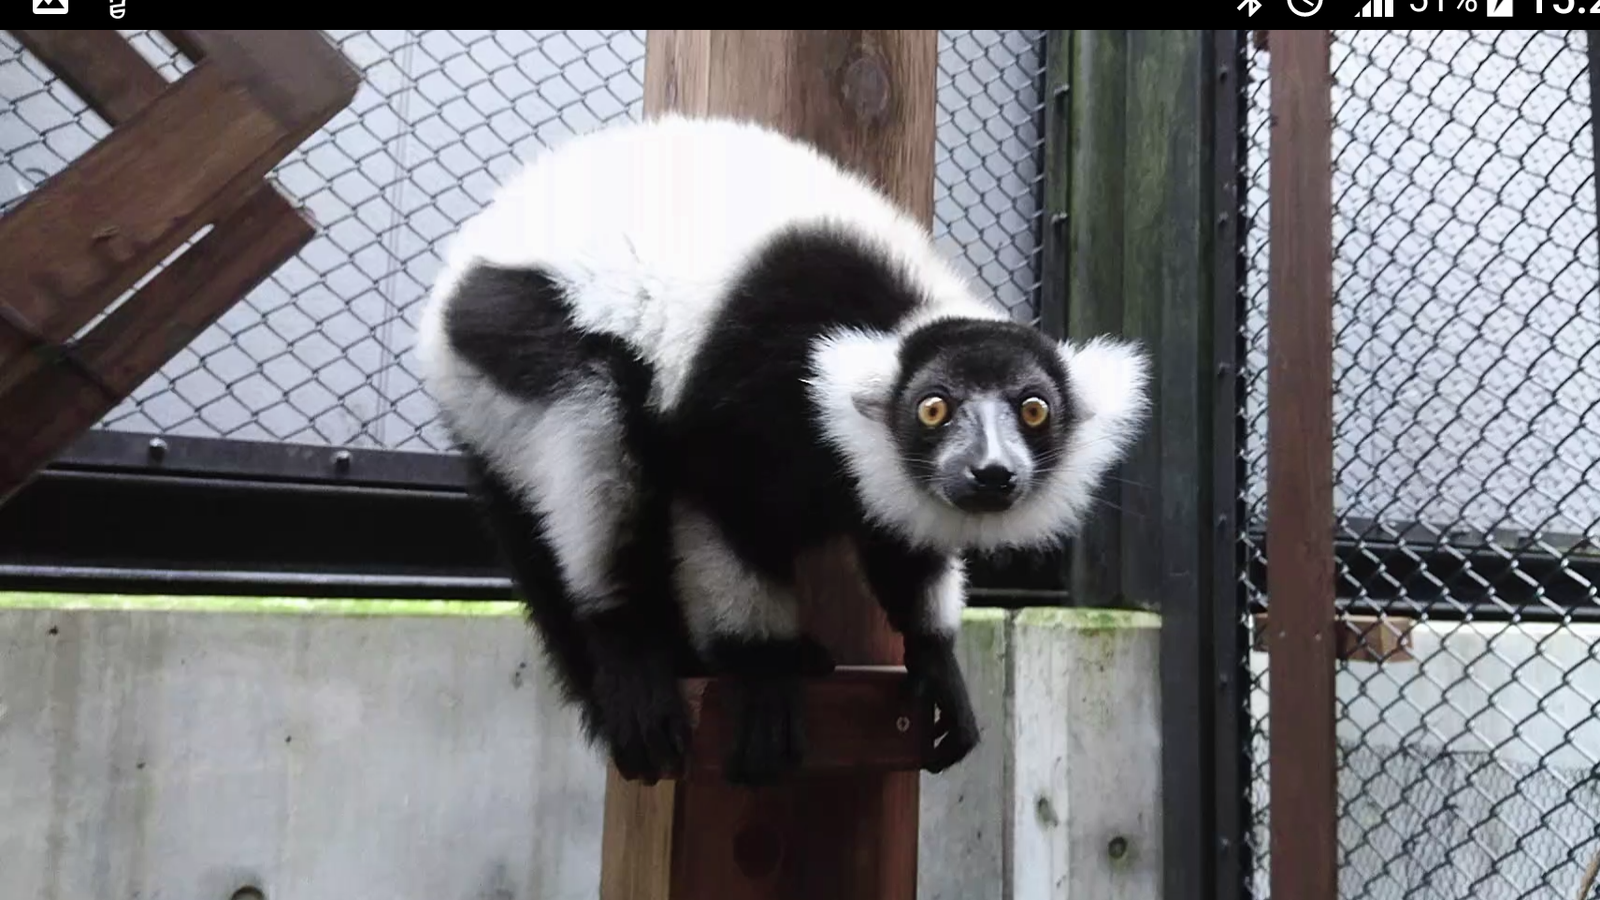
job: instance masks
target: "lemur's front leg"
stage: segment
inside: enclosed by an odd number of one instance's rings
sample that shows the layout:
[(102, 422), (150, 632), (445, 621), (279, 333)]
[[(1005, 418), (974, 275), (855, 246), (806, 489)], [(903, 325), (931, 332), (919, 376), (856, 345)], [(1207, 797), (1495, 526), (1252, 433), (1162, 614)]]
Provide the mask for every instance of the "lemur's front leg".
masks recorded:
[(793, 586), (773, 582), (744, 560), (712, 521), (689, 504), (679, 502), (673, 512), (673, 545), (678, 557), (675, 578), (689, 630), (702, 657), (730, 689), (734, 742), (723, 764), (725, 779), (732, 784), (755, 785), (778, 781), (802, 765), (805, 748), (802, 694), (803, 679), (827, 675), (835, 668), (833, 658), (821, 644), (800, 632)]
[(866, 578), (893, 626), (903, 637), (909, 684), (917, 703), (931, 705), (930, 716), (933, 726), (922, 749), (924, 770), (937, 774), (965, 758), (979, 741), (979, 731), (968, 691), (954, 647), (965, 602), (965, 571), (960, 557), (911, 548), (889, 535), (870, 531), (859, 539), (858, 547)]

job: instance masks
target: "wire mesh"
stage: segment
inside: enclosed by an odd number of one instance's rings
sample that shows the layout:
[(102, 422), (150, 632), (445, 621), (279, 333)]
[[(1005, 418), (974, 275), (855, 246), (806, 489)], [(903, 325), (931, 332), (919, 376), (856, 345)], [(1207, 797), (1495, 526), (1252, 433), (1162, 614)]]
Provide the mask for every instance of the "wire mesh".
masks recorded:
[[(1585, 34), (1581, 31), (1335, 31), (1334, 74), (1335, 497), (1339, 554), (1338, 593), (1343, 613), (1414, 619), (1408, 658), (1340, 663), (1337, 678), (1340, 895), (1349, 898), (1425, 897), (1488, 900), (1576, 895), (1584, 870), (1600, 851), (1600, 614), (1596, 538), (1600, 528), (1600, 331), (1593, 143)], [(1241, 576), (1246, 615), (1264, 608), (1266, 441), (1267, 163), (1270, 145), (1266, 48), (1250, 54), (1247, 380), (1244, 498), (1252, 527), (1243, 538), (1251, 564)], [(1269, 849), (1266, 656), (1251, 653), (1252, 870), (1246, 891), (1268, 897)]]
[[(433, 404), (421, 387), (411, 347), (420, 304), (440, 264), (441, 244), (521, 161), (573, 134), (642, 115), (644, 31), (429, 31), (327, 31), (364, 77), (355, 101), (274, 169), (273, 177), (321, 226), (314, 240), (103, 419), (98, 427), (133, 432), (428, 452), (451, 452)], [(948, 31), (940, 33), (935, 202), (935, 236), (954, 260), (1022, 320), (1035, 319), (1038, 261), (1041, 31)], [(8, 34), (0, 37), (0, 203), (9, 206), (107, 134), (107, 126)], [(170, 80), (191, 67), (158, 32), (123, 32)]]

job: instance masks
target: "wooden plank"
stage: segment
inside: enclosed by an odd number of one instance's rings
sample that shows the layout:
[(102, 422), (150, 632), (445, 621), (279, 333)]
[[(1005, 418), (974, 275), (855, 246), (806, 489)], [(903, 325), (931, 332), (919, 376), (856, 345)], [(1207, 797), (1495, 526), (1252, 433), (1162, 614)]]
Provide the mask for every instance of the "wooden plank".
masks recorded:
[[(23, 466), (41, 466), (61, 448), (48, 442), (73, 438), (72, 427), (91, 427), (96, 409), (107, 410), (117, 399), (115, 384), (128, 380), (127, 393), (153, 373), (183, 345), (171, 343), (183, 332), (191, 339), (223, 311), (213, 304), (231, 302), (213, 290), (199, 290), (212, 305), (184, 310), (201, 314), (196, 322), (174, 321), (161, 346), (134, 341), (122, 347), (121, 371), (106, 373), (84, 368), (46, 368), (42, 354), (13, 369), (7, 376), (29, 392), (12, 395), (0, 394), (0, 408), (19, 407), (11, 418), (20, 424), (44, 415), (50, 426), (27, 435), (0, 477), (0, 496), (10, 496), (34, 471)], [(38, 30), (13, 32), (21, 42), (113, 128), (123, 123), (157, 100), (170, 85), (119, 33), (111, 30)], [(252, 287), (284, 261), (275, 242), (278, 237), (300, 235), (296, 251), (314, 234), (312, 225), (271, 185), (263, 184), (243, 198), (220, 206), (221, 231), (236, 243), (246, 242), (251, 231), (268, 237), (260, 257), (236, 247), (236, 263), (247, 265), (255, 258), (268, 267), (259, 277), (245, 279)], [(174, 297), (158, 297), (152, 305), (145, 304), (148, 286), (110, 318), (126, 330), (139, 328), (127, 316), (136, 309), (160, 315)], [(77, 355), (105, 344), (103, 323)], [(242, 282), (234, 271), (219, 273), (219, 286)], [(64, 416), (50, 405), (68, 402)], [(127, 356), (137, 348), (137, 360)]]
[(1213, 352), (1210, 329), (1214, 217), (1211, 205), (1210, 89), (1212, 74), (1202, 30), (1154, 29), (1127, 31), (1127, 97), (1121, 297), (1125, 307), (1124, 333), (1140, 340), (1152, 357), (1153, 416), (1118, 474), (1125, 480), (1121, 508), (1124, 605), (1161, 610), (1160, 671), (1165, 733), (1192, 737), (1161, 743), (1164, 813), (1160, 877), (1170, 897), (1210, 882), (1217, 848), (1209, 782), (1216, 694), (1212, 672), (1211, 603), (1235, 601), (1232, 592), (1217, 599), (1207, 576), (1213, 563), (1211, 485)]
[(192, 63), (197, 63), (205, 57), (206, 48), (195, 40), (195, 32), (179, 30), (161, 30), (161, 34), (171, 43), (177, 51)]
[[(646, 110), (651, 115), (671, 109), (760, 120), (811, 142), (824, 152), (869, 177), (921, 221), (931, 222), (937, 40), (935, 31), (651, 31), (647, 39)], [(908, 900), (915, 895), (920, 772), (811, 775), (798, 782), (751, 791), (723, 784), (691, 781), (678, 784), (672, 809), (672, 873), (663, 894), (602, 893), (605, 900), (719, 896), (731, 899), (830, 897), (839, 900)], [(799, 562), (805, 625), (833, 650), (841, 665), (898, 665), (900, 643), (861, 586), (851, 554), (840, 546)], [(619, 838), (609, 844), (608, 866), (635, 867), (635, 856)], [(607, 884), (661, 884), (644, 873), (608, 873)], [(665, 803), (651, 807), (618, 797), (614, 805), (665, 817)], [(656, 826), (633, 821), (628, 830), (654, 835)], [(628, 794), (645, 788), (624, 782), (612, 788)]]
[(12, 30), (11, 34), (109, 125), (115, 127), (154, 101), (170, 84), (115, 30), (53, 30)]
[[(171, 84), (115, 30), (19, 30), (11, 33), (111, 127), (117, 127), (155, 101)], [(279, 208), (275, 215), (300, 217), (301, 213), (271, 186), (263, 184), (245, 200), (275, 205)], [(255, 196), (264, 191), (278, 198), (273, 200)]]
[[(185, 37), (206, 50), (206, 59), (61, 173), (49, 179), (0, 222), (0, 280), (0, 307), (5, 307), (13, 329), (49, 343), (67, 338), (157, 264), (203, 224), (238, 203), (284, 155), (353, 98), (360, 79), (353, 66), (316, 31), (244, 32), (194, 31)], [(0, 393), (37, 365), (19, 352), (15, 337), (0, 339)], [(22, 369), (9, 365), (20, 357)]]
[(1332, 405), (1331, 75), (1327, 30), (1274, 30), (1270, 33), (1272, 130), (1269, 169), (1270, 214), (1268, 462), (1268, 553), (1270, 720), (1271, 894), (1297, 900), (1335, 900), (1337, 893), (1337, 824), (1335, 686)]
[[(1070, 107), (1071, 154), (1068, 235), (1069, 248), (1067, 334), (1075, 338), (1124, 331), (1123, 284), (1125, 116), (1127, 77), (1125, 30), (1080, 30), (1072, 32), (1072, 100)], [(1129, 486), (1121, 477), (1107, 478), (1097, 489), (1103, 511), (1086, 523), (1068, 547), (1071, 593), (1092, 605), (1108, 605), (1122, 595), (1123, 543), (1119, 509), (1124, 509)]]
[[(1333, 634), (1335, 642), (1334, 656), (1340, 662), (1408, 662), (1414, 660), (1412, 633), (1418, 624), (1417, 619), (1391, 616), (1364, 616), (1342, 615), (1337, 619)], [(1271, 629), (1271, 617), (1263, 612), (1254, 616), (1254, 636), (1251, 649), (1257, 652), (1270, 652), (1269, 636)]]
[[(904, 671), (897, 667), (840, 667), (832, 677), (806, 684), (803, 700), (808, 740), (802, 775), (846, 771), (919, 771), (919, 737), (932, 723), (922, 721), (903, 692)], [(733, 721), (725, 701), (727, 684), (703, 678), (686, 680), (684, 686), (692, 723), (688, 779), (721, 783), (721, 763), (733, 742)]]
[[(220, 70), (204, 62), (69, 166), (31, 193), (0, 221), (0, 302), (47, 341), (58, 343), (68, 338), (181, 245), (192, 234), (267, 172), (276, 160), (266, 151), (284, 137), (281, 128)], [(11, 357), (0, 357), (0, 394), (32, 370)]]
[(317, 30), (194, 30), (169, 32), (169, 39), (196, 63), (211, 62), (227, 72), (231, 79), (247, 88), (297, 145), (351, 101), (361, 84), (360, 74), (341, 52)]
[[(7, 238), (0, 263), (14, 255), (19, 262), (0, 279), (0, 305), (13, 327), (0, 331), (0, 394), (39, 367), (40, 357), (20, 352), (33, 342), (58, 343), (68, 337), (169, 254), (202, 225), (235, 208), (268, 170), (335, 111), (322, 101), (353, 96), (355, 70), (315, 32), (273, 33), (263, 40), (303, 51), (308, 70), (325, 74), (332, 82), (321, 91), (284, 98), (253, 65), (268, 52), (258, 47), (246, 63), (228, 60), (241, 51), (231, 43), (221, 42), (202, 63), (63, 172), (43, 184), (0, 223), (0, 238)], [(278, 62), (286, 67), (300, 65), (303, 59), (291, 56)], [(345, 75), (329, 74), (328, 53)], [(234, 42), (254, 48), (255, 37)], [(264, 113), (264, 101), (275, 115)]]
[(1152, 357), (1152, 416), (1117, 471), (1096, 489), (1101, 502), (1070, 545), (1070, 586), (1077, 605), (1159, 609), (1163, 617), (1161, 670), (1166, 732), (1191, 738), (1162, 745), (1165, 788), (1163, 880), (1168, 894), (1179, 897), (1213, 881), (1217, 854), (1215, 796), (1208, 788), (1215, 767), (1213, 718), (1217, 697), (1214, 607), (1235, 608), (1232, 590), (1219, 591), (1212, 574), (1219, 545), (1213, 511), (1214, 386), (1217, 361), (1212, 329), (1215, 302), (1232, 302), (1213, 293), (1214, 179), (1211, 133), (1213, 66), (1208, 34), (1192, 30), (1079, 30), (1071, 35), (1072, 100), (1065, 111), (1071, 124), (1067, 335), (1079, 341), (1107, 333), (1136, 338)]
[(154, 277), (139, 292), (97, 324), (74, 351), (83, 369), (68, 366), (42, 367), (0, 398), (0, 503), (7, 499), (60, 449), (102, 417), (245, 294), (297, 252), (315, 235), (312, 226), (297, 215), (283, 216), (283, 199), (273, 191), (262, 191)]
[(613, 765), (607, 765), (600, 862), (600, 897), (606, 900), (667, 897), (670, 893), (677, 799), (683, 788), (682, 782), (661, 781), (651, 787), (624, 780)]

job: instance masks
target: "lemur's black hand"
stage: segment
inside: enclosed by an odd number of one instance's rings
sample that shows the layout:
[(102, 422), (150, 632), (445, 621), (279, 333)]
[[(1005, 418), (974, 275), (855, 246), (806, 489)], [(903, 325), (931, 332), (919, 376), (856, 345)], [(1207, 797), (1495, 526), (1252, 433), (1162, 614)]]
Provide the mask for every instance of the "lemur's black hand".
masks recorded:
[(648, 654), (628, 660), (597, 659), (593, 685), (596, 721), (593, 725), (605, 742), (618, 771), (624, 778), (649, 784), (681, 774), (690, 738), (688, 711), (669, 660), (664, 655)]
[(907, 639), (906, 650), (909, 689), (925, 721), (932, 724), (925, 734), (922, 750), (922, 768), (931, 773), (941, 772), (964, 759), (978, 744), (979, 729), (959, 663), (954, 654), (953, 641), (941, 638)]
[(752, 642), (724, 641), (712, 653), (726, 677), (734, 726), (733, 745), (724, 762), (724, 777), (729, 783), (746, 786), (768, 784), (778, 781), (801, 766), (805, 745), (805, 725), (802, 699), (803, 679), (827, 676), (836, 667), (831, 653), (811, 636), (802, 635), (795, 639)]

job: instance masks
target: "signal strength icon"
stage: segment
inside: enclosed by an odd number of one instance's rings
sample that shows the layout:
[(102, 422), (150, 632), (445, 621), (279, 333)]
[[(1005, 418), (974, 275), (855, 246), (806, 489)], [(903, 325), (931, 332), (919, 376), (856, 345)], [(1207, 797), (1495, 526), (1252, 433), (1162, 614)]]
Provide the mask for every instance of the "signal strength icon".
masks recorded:
[(1394, 17), (1394, 0), (1369, 0), (1356, 15), (1356, 17)]

